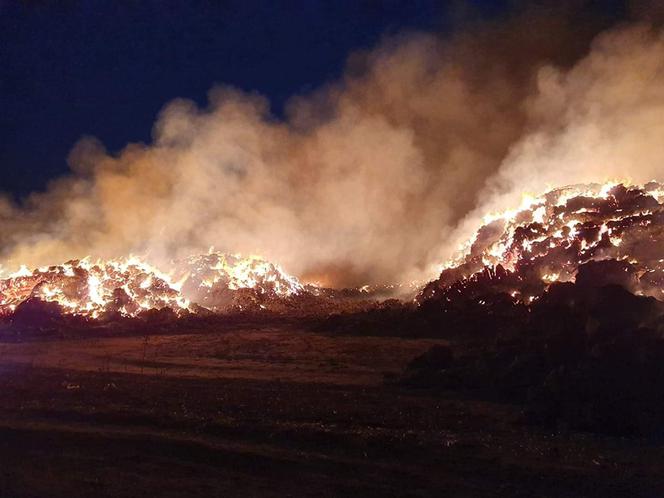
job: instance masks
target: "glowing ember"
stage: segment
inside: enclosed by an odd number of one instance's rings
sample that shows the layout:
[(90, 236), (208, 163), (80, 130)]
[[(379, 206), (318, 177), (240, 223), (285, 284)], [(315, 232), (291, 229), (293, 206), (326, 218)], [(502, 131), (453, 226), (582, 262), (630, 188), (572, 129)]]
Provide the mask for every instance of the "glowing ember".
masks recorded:
[(599, 283), (617, 283), (636, 293), (654, 296), (660, 298), (664, 297), (664, 265), (661, 258), (664, 247), (664, 187), (655, 181), (641, 187), (629, 187), (614, 183), (566, 187), (552, 191), (538, 198), (528, 198), (519, 209), (486, 217), (487, 222), (464, 248), (464, 254), (459, 258), (446, 264), (440, 278), (426, 287), (421, 297), (464, 291), (490, 283), (494, 291), (505, 292), (515, 300), (530, 303), (544, 292), (554, 282), (569, 282), (577, 280), (581, 272), (595, 272), (593, 277)]

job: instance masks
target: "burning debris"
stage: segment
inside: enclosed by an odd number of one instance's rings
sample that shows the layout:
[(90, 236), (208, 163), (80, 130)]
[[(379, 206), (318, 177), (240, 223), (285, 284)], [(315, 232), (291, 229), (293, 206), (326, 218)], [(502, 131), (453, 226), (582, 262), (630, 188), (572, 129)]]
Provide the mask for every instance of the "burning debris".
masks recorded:
[(178, 315), (205, 309), (216, 312), (253, 305), (265, 308), (273, 301), (302, 293), (305, 289), (298, 281), (273, 264), (256, 257), (244, 258), (212, 252), (205, 255), (192, 257), (174, 264), (168, 274), (134, 256), (125, 260), (91, 261), (87, 259), (70, 261), (66, 263), (32, 270), (23, 267), (17, 272), (0, 281), (0, 315), (11, 315), (25, 303), (54, 303), (62, 313), (97, 319), (119, 316), (134, 317), (150, 310), (170, 309)]
[(664, 295), (664, 260), (661, 253), (664, 248), (664, 186), (651, 182), (640, 188), (616, 184), (571, 186), (554, 190), (538, 198), (527, 199), (520, 209), (485, 218), (486, 223), (469, 243), (463, 256), (448, 264), (437, 280), (427, 285), (417, 298), (421, 302), (432, 299), (450, 301), (459, 296), (481, 299), (483, 295), (502, 293), (510, 296), (514, 302), (529, 304), (540, 297), (555, 282), (576, 282), (583, 285), (619, 284), (635, 294), (652, 296), (661, 299)]
[(179, 293), (179, 285), (171, 281), (169, 276), (137, 258), (133, 257), (125, 260), (113, 260), (92, 262), (88, 259), (70, 261), (61, 265), (44, 267), (31, 271), (24, 267), (0, 282), (0, 313), (5, 315), (10, 314), (22, 303), (30, 299), (57, 303), (64, 313), (99, 318), (108, 314), (118, 314), (124, 316), (135, 316), (144, 310), (168, 308), (180, 311), (188, 309), (191, 303)]
[(205, 255), (194, 256), (176, 264), (176, 279), (182, 283), (181, 291), (190, 301), (215, 312), (222, 312), (231, 309), (241, 309), (253, 308), (264, 309), (278, 302), (304, 293), (306, 288), (294, 277), (287, 274), (278, 266), (255, 256), (244, 258), (239, 256), (211, 252)]

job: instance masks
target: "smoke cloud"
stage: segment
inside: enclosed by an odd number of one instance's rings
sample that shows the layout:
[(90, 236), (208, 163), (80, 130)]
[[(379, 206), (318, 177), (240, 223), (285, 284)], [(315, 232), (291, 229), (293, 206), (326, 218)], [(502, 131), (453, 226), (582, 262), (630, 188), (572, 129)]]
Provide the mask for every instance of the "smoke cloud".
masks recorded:
[(597, 24), (571, 22), (572, 11), (527, 13), (499, 23), (481, 25), (452, 36), (410, 33), (387, 39), (370, 51), (351, 55), (343, 78), (309, 95), (292, 97), (283, 120), (271, 115), (267, 99), (220, 85), (212, 89), (205, 109), (183, 99), (166, 104), (154, 126), (152, 144), (131, 144), (118, 154), (109, 154), (95, 138), (83, 138), (70, 152), (71, 175), (54, 181), (46, 192), (33, 194), (21, 205), (0, 197), (0, 246), (5, 267), (49, 264), (87, 255), (107, 258), (139, 253), (158, 263), (206, 251), (211, 245), (221, 251), (263, 255), (297, 276), (335, 286), (432, 278), (438, 265), (454, 253), (459, 243), (477, 229), (484, 213), (516, 206), (524, 192), (537, 194), (556, 186), (618, 178), (641, 182), (664, 177), (664, 32), (644, 24), (616, 27), (598, 33)]

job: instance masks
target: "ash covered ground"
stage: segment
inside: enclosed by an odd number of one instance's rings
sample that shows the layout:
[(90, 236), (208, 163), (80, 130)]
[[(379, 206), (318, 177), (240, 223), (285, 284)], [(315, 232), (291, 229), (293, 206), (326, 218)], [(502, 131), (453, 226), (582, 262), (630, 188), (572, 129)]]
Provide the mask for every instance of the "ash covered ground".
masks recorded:
[[(643, 187), (587, 186), (556, 190), (520, 209), (489, 221), (469, 244), (466, 253), (411, 299), (379, 300), (381, 290), (332, 290), (305, 286), (261, 262), (242, 263), (214, 253), (187, 261), (194, 269), (176, 286), (170, 278), (138, 263), (72, 263), (18, 274), (3, 282), (3, 315), (0, 351), (0, 459), (0, 496), (25, 496), (637, 496), (648, 497), (664, 495), (664, 395), (664, 305), (661, 298), (662, 188), (654, 183)], [(260, 268), (261, 281), (246, 268)]]

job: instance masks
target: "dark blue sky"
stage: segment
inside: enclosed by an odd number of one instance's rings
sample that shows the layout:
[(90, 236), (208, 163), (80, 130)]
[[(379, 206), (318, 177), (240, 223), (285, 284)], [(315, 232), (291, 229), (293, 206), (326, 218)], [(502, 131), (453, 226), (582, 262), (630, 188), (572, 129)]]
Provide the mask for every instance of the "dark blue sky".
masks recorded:
[[(385, 34), (411, 29), (448, 30), (456, 17), (445, 6), (454, 3), (430, 0), (306, 0), (152, 1), (104, 0), (14, 1), (0, 0), (0, 167), (3, 173), (0, 190), (20, 195), (44, 187), (47, 181), (67, 171), (66, 154), (81, 135), (95, 135), (113, 151), (132, 141), (149, 141), (152, 124), (162, 105), (176, 97), (187, 97), (204, 105), (207, 92), (214, 83), (230, 84), (245, 90), (255, 90), (267, 96), (278, 115), (285, 100), (293, 94), (304, 93), (341, 75), (347, 55), (354, 49), (372, 47)], [(470, 10), (480, 17), (490, 17), (502, 14), (508, 1), (474, 1)]]
[[(369, 0), (215, 1), (96, 1), (10, 2), (0, 0), (0, 166), (3, 172), (0, 190), (21, 194), (43, 187), (48, 180), (67, 171), (65, 158), (72, 145), (82, 134), (98, 136), (112, 151), (131, 141), (148, 141), (156, 114), (167, 101), (176, 97), (188, 97), (204, 105), (207, 92), (214, 83), (225, 83), (268, 95), (277, 114), (286, 99), (294, 93), (306, 92), (341, 74), (347, 55), (354, 49), (373, 46), (384, 34), (405, 29), (444, 30), (448, 14), (443, 3), (430, 0)], [(490, 2), (482, 8), (486, 15), (501, 9)]]

